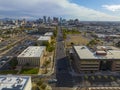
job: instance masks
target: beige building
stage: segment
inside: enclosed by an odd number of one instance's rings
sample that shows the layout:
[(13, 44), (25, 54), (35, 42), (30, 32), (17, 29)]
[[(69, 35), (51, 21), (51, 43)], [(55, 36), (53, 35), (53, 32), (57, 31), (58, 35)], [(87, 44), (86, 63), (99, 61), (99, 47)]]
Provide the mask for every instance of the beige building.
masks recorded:
[(90, 87), (85, 90), (120, 90), (120, 87)]
[(89, 48), (88, 48), (85, 46), (73, 46), (73, 52), (74, 62), (76, 66), (80, 73), (91, 73), (103, 70), (104, 71), (108, 71), (108, 70), (112, 71), (116, 71), (120, 72), (120, 51), (119, 49), (108, 46), (101, 46), (101, 50), (100, 47), (97, 47), (96, 51), (94, 52), (90, 51)]
[(43, 35), (46, 36), (53, 36), (53, 32), (47, 32)]
[(46, 42), (50, 43), (51, 41), (51, 36), (40, 36), (38, 40), (38, 44), (41, 45), (43, 45), (44, 42)]
[(32, 90), (31, 77), (29, 76), (17, 76), (13, 75), (15, 76), (11, 75), (0, 75), (0, 90)]
[(40, 66), (40, 62), (44, 59), (43, 56), (45, 55), (46, 51), (46, 47), (44, 46), (29, 46), (28, 48), (23, 51), (20, 55), (19, 54), (17, 58), (18, 62), (18, 65), (24, 65), (28, 64), (32, 66)]

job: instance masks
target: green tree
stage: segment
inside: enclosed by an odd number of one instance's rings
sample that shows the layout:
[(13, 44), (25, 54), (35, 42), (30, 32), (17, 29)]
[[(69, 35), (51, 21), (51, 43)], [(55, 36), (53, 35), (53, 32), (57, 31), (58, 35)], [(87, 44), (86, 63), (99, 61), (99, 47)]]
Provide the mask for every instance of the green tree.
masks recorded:
[(12, 67), (14, 68), (18, 63), (17, 59), (15, 58), (13, 58), (9, 63), (11, 66)]
[(41, 87), (43, 90), (45, 90), (45, 89), (47, 85), (46, 84), (42, 84)]
[(53, 41), (52, 40), (51, 45), (54, 45), (55, 41)]
[(71, 41), (71, 45), (74, 45), (73, 41), (72, 43)]
[(94, 39), (90, 41), (89, 42), (87, 45), (87, 46), (91, 46), (91, 47), (95, 45), (97, 45), (98, 42)]
[(54, 30), (53, 35), (55, 38), (57, 35), (57, 30), (58, 29)]
[(45, 41), (41, 44), (44, 46), (48, 47), (49, 46), (49, 42)]
[(34, 86), (33, 85), (32, 90), (40, 90), (38, 86)]
[(47, 67), (50, 63), (52, 61), (48, 60), (44, 62), (43, 66)]
[(47, 51), (51, 52), (56, 48), (53, 46), (48, 46), (47, 49)]
[(41, 86), (43, 84), (43, 80), (39, 80), (36, 84), (39, 86)]

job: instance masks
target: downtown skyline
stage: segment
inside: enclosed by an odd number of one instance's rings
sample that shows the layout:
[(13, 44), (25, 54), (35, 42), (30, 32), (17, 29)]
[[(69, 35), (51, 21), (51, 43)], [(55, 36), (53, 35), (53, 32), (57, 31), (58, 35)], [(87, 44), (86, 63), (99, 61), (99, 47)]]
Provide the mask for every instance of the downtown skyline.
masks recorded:
[(77, 18), (82, 21), (120, 21), (120, 11), (120, 0), (105, 0), (107, 1), (101, 0), (67, 0), (59, 0), (61, 1), (55, 0), (30, 0), (32, 1), (26, 0), (19, 0), (21, 1), (13, 0), (9, 0), (11, 1), (5, 0), (0, 0), (0, 18), (20, 18), (31, 19), (35, 19), (44, 16), (52, 16), (62, 17), (68, 19), (73, 18), (71, 19), (75, 19)]

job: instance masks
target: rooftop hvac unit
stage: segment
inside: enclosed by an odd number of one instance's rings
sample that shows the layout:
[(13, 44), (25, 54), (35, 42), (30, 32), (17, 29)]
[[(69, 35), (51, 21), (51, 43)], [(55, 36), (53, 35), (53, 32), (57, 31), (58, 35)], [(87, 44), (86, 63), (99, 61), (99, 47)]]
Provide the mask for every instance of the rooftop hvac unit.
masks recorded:
[(103, 51), (96, 51), (96, 55), (107, 55), (107, 52)]

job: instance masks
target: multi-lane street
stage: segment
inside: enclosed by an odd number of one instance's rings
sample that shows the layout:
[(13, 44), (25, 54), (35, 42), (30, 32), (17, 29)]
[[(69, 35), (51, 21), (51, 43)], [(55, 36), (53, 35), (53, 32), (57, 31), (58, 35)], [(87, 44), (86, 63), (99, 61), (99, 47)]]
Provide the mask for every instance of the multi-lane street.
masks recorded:
[(53, 75), (53, 77), (57, 79), (57, 81), (55, 85), (55, 87), (72, 87), (73, 86), (73, 82), (72, 75), (70, 73), (71, 69), (70, 68), (69, 59), (67, 58), (65, 49), (64, 44), (62, 33), (62, 31), (60, 27), (59, 26), (58, 31), (57, 37), (56, 50), (55, 65), (55, 71)]
[[(53, 90), (70, 90), (74, 88), (72, 87), (80, 88), (78, 87), (83, 87), (83, 88), (87, 86), (86, 82), (85, 84), (85, 80), (84, 78), (85, 74), (77, 74), (73, 72), (72, 72), (68, 57), (66, 55), (66, 51), (65, 49), (63, 37), (61, 28), (59, 26), (57, 37), (56, 51), (55, 64), (55, 71), (52, 77), (53, 79), (54, 77), (57, 81), (54, 85)], [(87, 75), (90, 77), (97, 77), (97, 75), (93, 74), (89, 75), (91, 76)], [(103, 74), (98, 74), (102, 76), (106, 74), (101, 73)], [(97, 86), (96, 82), (94, 81), (95, 82), (91, 82), (93, 83)], [(106, 82), (103, 84), (107, 84)], [(117, 77), (116, 74), (115, 77)], [(102, 83), (104, 82), (99, 82)]]

